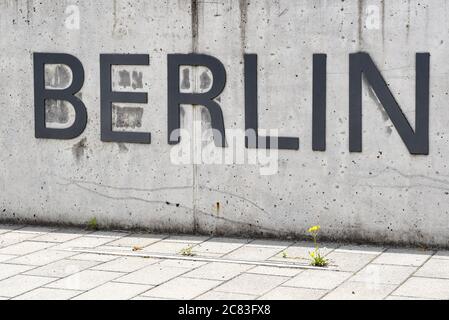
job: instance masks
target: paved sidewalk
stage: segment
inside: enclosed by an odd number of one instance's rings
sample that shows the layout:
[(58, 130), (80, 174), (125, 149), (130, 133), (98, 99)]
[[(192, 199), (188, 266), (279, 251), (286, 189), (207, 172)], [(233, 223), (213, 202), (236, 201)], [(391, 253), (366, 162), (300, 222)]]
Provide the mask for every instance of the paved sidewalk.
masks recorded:
[[(345, 245), (322, 243), (322, 249), (333, 265), (324, 269), (309, 269), (307, 257), (312, 247), (311, 242), (275, 241), (206, 237), (94, 231), (23, 226), (0, 225), (0, 299), (222, 299), (252, 300), (257, 299), (449, 299), (449, 252)], [(186, 251), (194, 256), (180, 255), (179, 251), (191, 247)], [(282, 264), (277, 267), (270, 264)]]

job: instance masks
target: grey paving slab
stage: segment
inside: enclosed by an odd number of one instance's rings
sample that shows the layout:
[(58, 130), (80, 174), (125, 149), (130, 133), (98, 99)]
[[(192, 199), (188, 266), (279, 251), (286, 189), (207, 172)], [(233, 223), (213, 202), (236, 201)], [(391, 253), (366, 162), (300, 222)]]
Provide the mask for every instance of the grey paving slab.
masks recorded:
[(182, 235), (171, 235), (165, 239), (164, 240), (171, 242), (189, 243), (194, 244), (199, 244), (211, 238), (208, 236), (200, 236)]
[(45, 249), (40, 251), (25, 255), (22, 255), (13, 259), (9, 260), (8, 263), (22, 264), (26, 265), (41, 266), (75, 255), (76, 253), (72, 252), (57, 250)]
[(0, 254), (0, 262), (6, 262), (6, 261), (19, 257), (16, 255), (10, 255)]
[(254, 295), (241, 294), (237, 293), (226, 292), (222, 292), (214, 290), (212, 290), (203, 294), (195, 299), (196, 300), (237, 300), (242, 301), (249, 300), (253, 300), (257, 299), (258, 296)]
[(110, 246), (114, 246), (132, 248), (134, 247), (143, 248), (149, 245), (157, 242), (167, 237), (167, 235), (149, 234), (131, 234), (116, 240), (109, 243), (107, 244)]
[(335, 288), (346, 280), (354, 274), (350, 272), (329, 271), (325, 270), (305, 270), (298, 275), (293, 278), (285, 283), (284, 282), (284, 286), (300, 287), (304, 288), (319, 289), (326, 289), (330, 290)]
[(13, 299), (14, 300), (67, 300), (78, 295), (82, 293), (82, 291), (70, 290), (59, 289), (47, 288), (38, 288), (23, 294)]
[(380, 284), (360, 282), (347, 281), (323, 297), (322, 299), (327, 300), (378, 300), (386, 298), (397, 286), (395, 285)]
[(405, 249), (389, 248), (384, 252), (379, 255), (372, 263), (381, 264), (403, 265), (410, 266), (420, 266), (434, 253), (431, 251), (419, 250)]
[(114, 260), (118, 258), (120, 256), (114, 255), (101, 254), (91, 253), (79, 253), (69, 258), (72, 260), (92, 261), (95, 262), (106, 262)]
[(304, 270), (296, 268), (275, 267), (263, 266), (256, 266), (245, 272), (249, 273), (262, 274), (273, 275), (277, 275), (282, 276), (291, 277), (295, 276), (304, 271)]
[(449, 259), (430, 258), (415, 274), (417, 276), (436, 278), (444, 278), (449, 279)]
[(412, 275), (412, 273), (416, 271), (417, 267), (409, 266), (392, 265), (388, 265), (370, 264), (361, 270), (349, 280), (351, 281), (356, 281), (373, 283), (382, 284), (400, 284)]
[(230, 253), (223, 256), (223, 258), (230, 259), (240, 260), (261, 261), (266, 260), (275, 255), (282, 250), (278, 247), (272, 247), (252, 246), (246, 245)]
[(2, 280), (21, 273), (29, 270), (33, 268), (34, 267), (29, 266), (0, 263), (0, 280)]
[(16, 225), (0, 224), (0, 234), (2, 234), (16, 230), (25, 227), (22, 225)]
[[(308, 264), (310, 260), (310, 254), (315, 248), (313, 242), (297, 242), (292, 245), (280, 251), (277, 255), (270, 259), (271, 260), (283, 261), (301, 263)], [(320, 253), (325, 256), (327, 255), (338, 247), (336, 244), (324, 243), (320, 243)]]
[(60, 278), (68, 276), (97, 265), (98, 265), (98, 262), (64, 259), (27, 271), (26, 274), (31, 275), (49, 277), (53, 277)]
[(86, 292), (73, 298), (73, 300), (127, 300), (133, 298), (142, 293), (152, 288), (148, 285), (137, 284), (119, 283), (113, 282), (109, 282)]
[(195, 246), (195, 251), (205, 255), (209, 254), (218, 255), (222, 255), (227, 254), (241, 247), (246, 244), (250, 241), (246, 239), (235, 239), (219, 238), (215, 237), (206, 241)]
[(23, 241), (30, 240), (38, 236), (38, 234), (34, 233), (20, 233), (13, 231), (14, 232), (3, 233), (5, 234), (0, 234), (0, 248), (4, 248), (11, 245), (16, 244), (17, 244)]
[(174, 267), (187, 269), (191, 269), (199, 267), (205, 265), (207, 262), (196, 261), (188, 260), (164, 259), (161, 259), (159, 263), (157, 264), (163, 267), (167, 266), (168, 267)]
[(54, 247), (56, 249), (78, 248), (94, 248), (105, 244), (114, 241), (114, 238), (108, 237), (97, 237), (85, 235), (82, 236), (77, 238), (69, 241), (64, 242)]
[(372, 261), (378, 254), (359, 253), (355, 252), (349, 252), (345, 251), (345, 252), (335, 250), (325, 257), (329, 259), (331, 266), (336, 266), (339, 270), (344, 271), (350, 271), (354, 272), (359, 270)]
[(158, 285), (182, 274), (187, 272), (189, 269), (175, 267), (163, 266), (157, 265), (151, 265), (139, 270), (128, 274), (116, 279), (117, 282), (121, 282), (141, 284), (154, 285)]
[(231, 280), (216, 288), (217, 291), (221, 291), (228, 292), (245, 294), (254, 295), (262, 295), (280, 285), (290, 278), (286, 277), (268, 275), (250, 274), (242, 274)]
[(79, 290), (83, 291), (92, 289), (107, 282), (118, 278), (123, 275), (123, 273), (111, 272), (107, 271), (87, 270), (79, 272), (51, 283), (46, 287), (53, 288), (65, 289), (74, 290)]
[(392, 294), (401, 296), (434, 299), (449, 299), (449, 279), (441, 279), (418, 277), (413, 277), (409, 279), (396, 290)]
[(182, 249), (187, 248), (191, 246), (193, 246), (193, 252), (196, 252), (194, 247), (196, 243), (194, 242), (182, 242), (174, 241), (172, 242), (167, 240), (163, 240), (158, 242), (157, 242), (146, 247), (141, 251), (144, 252), (156, 253), (165, 254), (178, 254)]
[(55, 280), (54, 278), (40, 277), (24, 275), (17, 275), (0, 281), (0, 296), (7, 297), (14, 297), (20, 295), (24, 293), (45, 285)]
[(307, 288), (285, 287), (281, 286), (272, 290), (258, 299), (261, 300), (316, 300), (320, 298), (328, 292), (326, 290), (312, 289)]
[(127, 273), (135, 271), (155, 263), (159, 261), (156, 259), (137, 257), (118, 257), (117, 259), (101, 264), (90, 269), (95, 270), (101, 270), (108, 271), (123, 272)]
[(106, 238), (112, 240), (116, 240), (126, 236), (130, 234), (128, 232), (118, 231), (95, 231), (87, 234), (85, 235), (88, 237), (102, 238)]
[(216, 280), (221, 280), (223, 281), (228, 280), (244, 272), (253, 267), (254, 266), (248, 265), (234, 264), (213, 262), (202, 266), (192, 271), (185, 274), (184, 276), (187, 277), (207, 279)]
[(445, 250), (440, 250), (435, 253), (433, 257), (435, 258), (442, 259), (449, 259), (449, 251)]
[(24, 233), (29, 233), (40, 234), (40, 235), (49, 233), (58, 229), (57, 227), (36, 226), (35, 226), (25, 226), (22, 228), (20, 228), (14, 231)]
[(163, 298), (178, 299), (192, 299), (206, 292), (219, 285), (222, 282), (215, 280), (198, 279), (178, 277), (167, 282), (161, 285), (142, 294), (144, 296), (159, 297)]
[(377, 246), (365, 245), (343, 245), (334, 250), (337, 252), (345, 252), (363, 254), (374, 254), (378, 255), (382, 253), (385, 249), (385, 248)]
[(1, 254), (24, 255), (41, 250), (54, 246), (54, 244), (52, 243), (39, 242), (27, 241), (23, 241), (25, 242), (16, 243), (0, 249), (0, 254)]
[(63, 230), (58, 230), (38, 236), (38, 237), (33, 238), (34, 241), (51, 242), (60, 243), (69, 241), (80, 237), (88, 233), (89, 232), (85, 230), (75, 229), (61, 229)]

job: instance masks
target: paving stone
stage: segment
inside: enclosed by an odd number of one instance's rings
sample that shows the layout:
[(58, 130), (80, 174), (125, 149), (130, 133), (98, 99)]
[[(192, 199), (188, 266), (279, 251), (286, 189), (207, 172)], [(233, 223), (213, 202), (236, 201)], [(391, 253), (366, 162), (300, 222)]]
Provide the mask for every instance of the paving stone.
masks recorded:
[(107, 245), (112, 246), (125, 247), (129, 248), (138, 247), (143, 248), (149, 245), (157, 242), (167, 237), (166, 235), (148, 234), (133, 234), (126, 236), (111, 242)]
[(253, 267), (249, 265), (235, 264), (213, 262), (200, 267), (184, 275), (185, 277), (200, 278), (204, 279), (221, 280), (223, 281), (228, 280), (249, 269)]
[(280, 250), (283, 250), (288, 247), (294, 244), (294, 241), (290, 241), (268, 240), (258, 239), (250, 242), (247, 246), (252, 247), (265, 247), (276, 248)]
[(417, 271), (415, 275), (417, 276), (437, 278), (445, 278), (449, 279), (449, 259), (445, 259), (431, 258)]
[(249, 240), (241, 239), (236, 239), (218, 238), (216, 237), (199, 244), (195, 247), (195, 251), (199, 253), (205, 254), (222, 255), (227, 254), (241, 247), (249, 242)]
[(370, 283), (358, 282), (347, 281), (328, 294), (321, 299), (328, 300), (378, 300), (383, 299), (389, 295), (396, 287), (396, 285), (391, 285)]
[(13, 259), (17, 257), (16, 255), (8, 255), (0, 254), (0, 262), (5, 262), (9, 260)]
[(37, 268), (26, 272), (26, 274), (31, 275), (49, 277), (56, 277), (60, 278), (65, 277), (97, 265), (98, 265), (98, 262), (86, 261), (80, 261), (67, 259), (63, 259)]
[(142, 284), (153, 285), (158, 285), (182, 274), (187, 272), (188, 270), (184, 268), (161, 266), (158, 264), (152, 265), (139, 270), (116, 279), (116, 282), (121, 282)]
[(25, 233), (11, 232), (7, 232), (9, 233), (0, 234), (0, 248), (2, 248), (22, 242), (28, 240), (30, 240), (38, 236), (38, 234), (32, 233)]
[(259, 300), (315, 300), (320, 298), (327, 292), (326, 290), (312, 289), (305, 288), (285, 287), (281, 286), (276, 288), (259, 298)]
[(225, 283), (217, 288), (215, 290), (220, 291), (238, 293), (253, 295), (262, 295), (266, 293), (272, 289), (280, 285), (284, 282), (290, 278), (285, 277), (268, 275), (248, 274), (241, 274), (235, 278)]
[(390, 295), (384, 300), (434, 300), (432, 299), (423, 298), (413, 297), (408, 297), (402, 296)]
[(277, 254), (281, 250), (277, 247), (265, 247), (251, 246), (246, 245), (222, 257), (228, 259), (238, 260), (255, 261), (261, 261), (266, 260), (271, 257)]
[(172, 242), (188, 243), (195, 244), (199, 244), (211, 238), (207, 236), (201, 236), (181, 235), (172, 235), (163, 240), (165, 241)]
[(144, 296), (148, 296), (165, 298), (178, 299), (192, 299), (211, 289), (215, 287), (221, 283), (220, 281), (213, 280), (197, 279), (178, 277), (163, 284), (142, 294)]
[(99, 254), (91, 253), (81, 253), (74, 256), (70, 257), (70, 259), (75, 260), (91, 261), (98, 262), (106, 262), (114, 260), (118, 258), (120, 256), (114, 255)]
[(403, 284), (395, 291), (394, 290), (393, 295), (397, 295), (402, 296), (435, 299), (449, 299), (449, 279), (441, 279), (418, 277), (412, 277)]
[(273, 267), (264, 266), (255, 266), (257, 267), (253, 268), (245, 272), (250, 273), (260, 274), (275, 275), (291, 277), (295, 276), (304, 271), (304, 270), (296, 268)]
[(17, 275), (0, 281), (0, 296), (7, 297), (14, 297), (34, 289), (45, 285), (55, 280), (54, 278), (39, 277), (33, 276), (21, 275)]
[(37, 242), (29, 241), (25, 241), (20, 243), (19, 243), (8, 246), (1, 249), (0, 250), (0, 254), (1, 254), (24, 255), (41, 250), (45, 249), (54, 245), (53, 243)]
[(60, 289), (44, 288), (38, 288), (23, 294), (13, 299), (14, 300), (68, 300), (73, 297), (79, 295), (83, 291), (67, 290)]
[(127, 300), (132, 298), (152, 288), (151, 286), (138, 284), (119, 283), (113, 282), (109, 282), (75, 297), (73, 300)]
[(118, 257), (118, 258), (109, 262), (104, 263), (92, 268), (92, 270), (100, 270), (120, 272), (127, 272), (127, 273), (135, 271), (152, 264), (158, 262), (158, 260), (149, 258), (133, 257)]
[(304, 288), (321, 289), (325, 289), (329, 290), (333, 289), (342, 283), (349, 278), (353, 273), (349, 272), (331, 271), (325, 270), (306, 270), (301, 273), (295, 277), (283, 284), (285, 286), (300, 287)]
[(378, 256), (372, 263), (381, 264), (403, 265), (410, 266), (420, 266), (431, 256), (433, 252), (431, 251), (418, 250), (402, 249), (390, 248)]
[(57, 249), (78, 248), (94, 248), (105, 244), (110, 242), (114, 240), (114, 239), (107, 237), (97, 237), (84, 235), (75, 239), (65, 242), (64, 242), (53, 248)]
[(38, 266), (42, 266), (74, 255), (77, 253), (72, 252), (56, 250), (49, 249), (45, 249), (40, 251), (18, 257), (7, 262), (11, 263), (29, 265)]
[(0, 224), (0, 234), (2, 234), (16, 230), (25, 227), (22, 225), (14, 225), (4, 224)]
[(25, 227), (15, 230), (15, 232), (26, 233), (32, 233), (40, 235), (49, 233), (50, 232), (57, 230), (59, 228), (54, 227), (38, 226), (25, 226)]
[(437, 252), (436, 252), (434, 256), (433, 257), (433, 258), (444, 259), (449, 259), (449, 251), (446, 251), (442, 250)]
[(373, 283), (384, 284), (400, 284), (413, 274), (412, 273), (416, 271), (417, 267), (408, 266), (392, 265), (387, 265), (369, 264), (350, 279), (350, 281), (356, 281)]
[(52, 288), (56, 288), (74, 290), (79, 290), (83, 291), (92, 289), (107, 282), (115, 279), (123, 275), (123, 273), (105, 271), (89, 270), (85, 270), (78, 273), (73, 274), (65, 278), (60, 279), (54, 282), (46, 287)]
[(354, 272), (360, 270), (377, 256), (376, 254), (370, 254), (350, 252), (339, 252), (335, 250), (325, 257), (329, 259), (330, 265), (335, 266), (342, 271), (350, 271)]
[(80, 237), (86, 234), (88, 232), (84, 230), (74, 229), (62, 229), (64, 230), (59, 230), (55, 231), (33, 238), (33, 241), (51, 242), (60, 243), (72, 240)]
[(377, 246), (363, 245), (345, 245), (341, 246), (334, 251), (339, 252), (347, 252), (351, 253), (368, 254), (374, 254), (378, 255), (382, 253), (385, 249), (381, 247)]
[(157, 264), (163, 267), (167, 266), (169, 267), (173, 267), (189, 269), (197, 268), (206, 264), (206, 262), (197, 261), (189, 260), (181, 260), (167, 259), (165, 260), (163, 259)]
[(99, 230), (101, 231), (96, 231), (89, 233), (86, 235), (87, 237), (104, 238), (111, 239), (109, 240), (119, 239), (129, 235), (129, 233), (128, 232), (116, 231), (103, 231)]
[(22, 265), (0, 263), (0, 280), (2, 280), (18, 274), (29, 270), (33, 268), (34, 267)]
[(196, 300), (244, 300), (242, 301), (249, 300), (254, 300), (258, 297), (255, 295), (251, 295), (235, 293), (227, 292), (223, 292), (212, 290), (211, 290), (200, 296), (195, 299)]
[[(170, 242), (166, 240), (162, 240), (146, 247), (141, 251), (138, 252), (146, 252), (160, 254), (179, 254), (181, 250), (195, 245), (195, 243), (172, 242)], [(193, 252), (195, 252), (195, 248), (193, 246)]]

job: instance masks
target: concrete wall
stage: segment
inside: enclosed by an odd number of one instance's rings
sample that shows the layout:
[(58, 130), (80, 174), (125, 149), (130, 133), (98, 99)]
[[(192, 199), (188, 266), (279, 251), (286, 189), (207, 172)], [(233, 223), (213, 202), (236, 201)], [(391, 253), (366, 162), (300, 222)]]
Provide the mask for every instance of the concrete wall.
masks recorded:
[[(304, 237), (308, 226), (321, 224), (323, 236), (331, 239), (449, 246), (449, 115), (447, 111), (449, 83), (448, 5), (446, 0), (355, 1), (313, 0), (190, 1), (186, 0), (130, 1), (70, 1), (1, 0), (0, 5), (0, 220), (21, 222), (83, 224), (94, 216), (105, 227), (135, 227), (168, 232), (195, 232), (245, 236)], [(167, 141), (167, 54), (193, 52), (213, 55), (222, 61), (227, 71), (227, 85), (219, 100), (227, 129), (244, 129), (243, 53), (257, 53), (259, 61), (259, 126), (264, 129), (279, 129), (279, 135), (300, 137), (300, 151), (280, 150), (277, 174), (263, 175), (259, 164), (175, 164)], [(415, 52), (430, 52), (430, 153), (427, 157), (410, 155), (374, 93), (365, 84), (363, 103), (363, 153), (348, 153), (348, 54), (358, 51), (367, 51), (378, 66), (407, 117), (414, 125)], [(34, 139), (33, 52), (64, 52), (78, 57), (83, 64), (86, 76), (83, 89), (79, 94), (88, 109), (88, 126), (81, 136), (72, 140)], [(150, 55), (150, 66), (114, 66), (114, 89), (148, 93), (148, 105), (116, 105), (113, 110), (116, 130), (151, 131), (151, 145), (100, 142), (99, 53), (146, 53)], [(328, 53), (327, 148), (325, 152), (312, 152), (312, 53)], [(209, 113), (199, 106), (183, 106), (182, 127), (193, 135), (206, 137), (205, 141), (193, 140), (191, 154), (197, 154), (199, 146), (211, 146)], [(204, 69), (186, 67), (181, 73), (183, 91), (207, 91), (211, 76)], [(47, 107), (47, 126), (62, 127), (69, 125), (74, 113), (69, 104), (50, 100)], [(70, 82), (71, 74), (64, 66), (48, 66), (46, 84), (50, 87), (63, 88)]]

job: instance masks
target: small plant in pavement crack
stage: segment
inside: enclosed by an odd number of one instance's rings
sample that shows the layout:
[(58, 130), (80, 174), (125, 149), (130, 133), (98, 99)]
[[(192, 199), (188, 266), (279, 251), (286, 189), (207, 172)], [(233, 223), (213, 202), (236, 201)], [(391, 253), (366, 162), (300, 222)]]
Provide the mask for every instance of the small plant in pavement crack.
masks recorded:
[(193, 246), (188, 246), (188, 247), (181, 249), (180, 254), (184, 256), (194, 256), (195, 254), (194, 252), (193, 254), (192, 248), (193, 250)]
[(89, 220), (87, 225), (87, 229), (92, 230), (98, 230), (99, 228), (98, 223), (96, 218), (95, 217)]
[(313, 251), (309, 252), (309, 254), (311, 258), (311, 264), (312, 266), (321, 267), (326, 267), (329, 263), (328, 259), (327, 259), (321, 254), (319, 246), (317, 239), (318, 238), (318, 234), (321, 228), (318, 224), (309, 228), (308, 231), (311, 235), (313, 239), (315, 247)]

